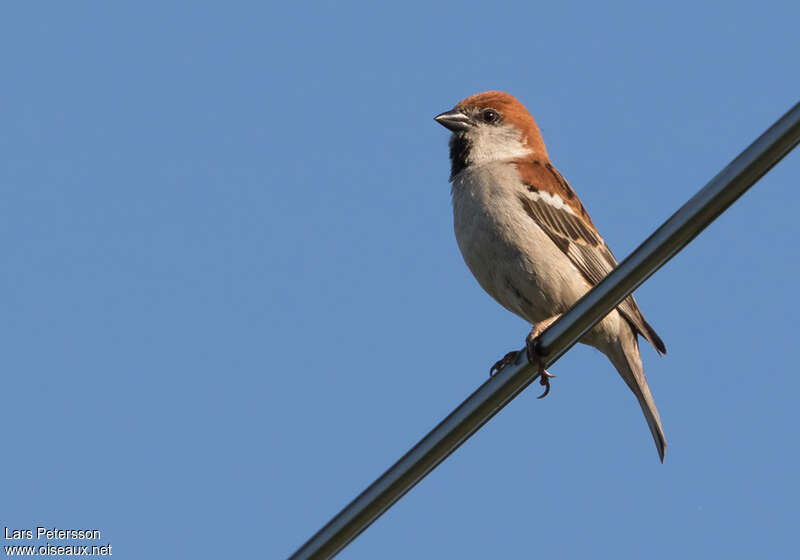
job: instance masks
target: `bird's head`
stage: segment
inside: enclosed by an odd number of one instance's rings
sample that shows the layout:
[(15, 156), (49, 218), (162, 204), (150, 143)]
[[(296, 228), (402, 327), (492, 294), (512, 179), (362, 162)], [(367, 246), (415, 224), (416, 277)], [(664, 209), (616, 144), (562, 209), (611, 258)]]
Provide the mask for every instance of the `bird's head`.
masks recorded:
[(452, 166), (451, 178), (467, 167), (499, 161), (504, 161), (532, 156), (545, 161), (548, 159), (546, 149), (537, 125), (529, 112), (518, 100), (508, 93), (496, 91), (487, 91), (462, 99), (452, 110), (436, 115), (435, 120), (453, 133), (450, 142), (450, 154)]

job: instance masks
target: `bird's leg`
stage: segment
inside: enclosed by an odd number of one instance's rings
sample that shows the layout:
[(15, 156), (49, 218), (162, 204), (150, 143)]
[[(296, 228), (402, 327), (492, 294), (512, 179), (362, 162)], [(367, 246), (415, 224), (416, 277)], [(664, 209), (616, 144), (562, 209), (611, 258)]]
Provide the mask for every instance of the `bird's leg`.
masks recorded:
[[(534, 325), (530, 333), (526, 338), (526, 352), (529, 363), (538, 367), (540, 375), (540, 384), (545, 387), (545, 392), (537, 398), (542, 398), (548, 394), (550, 389), (550, 384), (549, 379), (556, 376), (549, 373), (541, 366), (541, 359), (536, 352), (535, 347), (535, 339), (551, 324), (560, 317), (560, 314), (544, 320)], [(514, 362), (520, 353), (519, 351), (510, 351), (506, 355), (490, 367), (490, 378), (498, 373), (503, 369)]]
[(551, 374), (543, 367), (542, 358), (538, 354), (536, 348), (536, 339), (547, 327), (560, 317), (560, 314), (539, 322), (535, 324), (526, 339), (526, 352), (529, 363), (535, 366), (539, 369), (540, 379), (540, 384), (545, 387), (544, 391), (538, 398), (546, 397), (550, 390), (550, 378), (556, 377)]

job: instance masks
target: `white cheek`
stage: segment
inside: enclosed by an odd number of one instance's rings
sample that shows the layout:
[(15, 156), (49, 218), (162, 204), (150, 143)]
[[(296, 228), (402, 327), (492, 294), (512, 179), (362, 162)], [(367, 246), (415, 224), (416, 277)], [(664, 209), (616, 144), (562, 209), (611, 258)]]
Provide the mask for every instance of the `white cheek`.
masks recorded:
[(526, 156), (532, 151), (522, 143), (519, 132), (514, 128), (507, 126), (496, 127), (492, 126), (479, 126), (472, 135), (469, 159), (470, 163), (478, 165), (490, 162), (506, 160)]

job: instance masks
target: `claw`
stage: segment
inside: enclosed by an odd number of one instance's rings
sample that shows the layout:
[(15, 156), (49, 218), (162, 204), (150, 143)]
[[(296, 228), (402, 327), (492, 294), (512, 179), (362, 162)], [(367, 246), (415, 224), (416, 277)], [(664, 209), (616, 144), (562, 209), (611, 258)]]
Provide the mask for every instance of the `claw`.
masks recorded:
[(540, 385), (544, 386), (545, 388), (544, 392), (539, 396), (538, 395), (537, 399), (541, 399), (548, 395), (550, 391), (550, 383), (549, 379), (557, 376), (550, 373), (543, 369), (540, 373)]
[(490, 371), (490, 377), (492, 377), (498, 373), (507, 366), (511, 364), (516, 358), (519, 352), (515, 351), (510, 351), (501, 359), (491, 366)]

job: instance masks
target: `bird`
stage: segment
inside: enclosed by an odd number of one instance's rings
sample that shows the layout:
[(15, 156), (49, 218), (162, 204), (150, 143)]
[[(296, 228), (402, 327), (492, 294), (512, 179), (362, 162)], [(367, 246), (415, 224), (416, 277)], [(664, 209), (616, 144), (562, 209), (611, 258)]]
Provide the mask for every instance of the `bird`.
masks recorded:
[[(450, 177), (455, 237), (464, 261), (482, 288), (506, 309), (532, 324), (525, 348), (529, 362), (538, 366), (545, 396), (549, 390), (551, 374), (544, 369), (536, 352), (536, 337), (615, 267), (617, 262), (574, 190), (550, 160), (540, 130), (530, 112), (511, 94), (499, 91), (487, 91), (467, 97), (433, 119), (452, 133), (449, 140)], [(605, 354), (639, 402), (657, 449), (660, 461), (664, 461), (666, 440), (658, 411), (643, 370), (638, 341), (640, 335), (654, 347), (658, 355), (667, 353), (664, 342), (645, 319), (634, 297), (630, 295), (579, 340)], [(517, 352), (510, 352), (490, 368), (491, 376), (516, 358)]]

